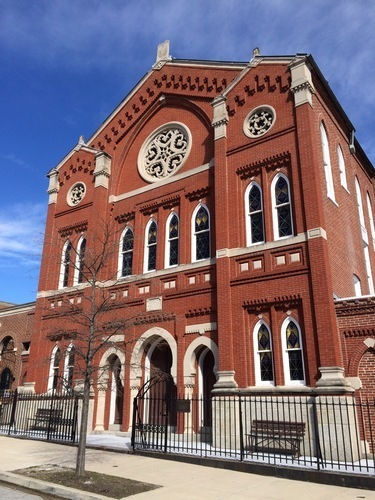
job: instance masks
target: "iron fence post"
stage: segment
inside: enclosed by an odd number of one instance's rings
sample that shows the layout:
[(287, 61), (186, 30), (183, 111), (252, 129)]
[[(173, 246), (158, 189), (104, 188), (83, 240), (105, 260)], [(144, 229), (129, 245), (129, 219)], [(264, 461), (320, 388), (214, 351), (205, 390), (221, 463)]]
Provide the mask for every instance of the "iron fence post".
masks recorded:
[(14, 392), (12, 404), (11, 416), (9, 425), (8, 434), (9, 436), (11, 432), (11, 428), (14, 427), (16, 410), (18, 395), (18, 393), (17, 388)]
[(313, 435), (316, 453), (317, 455), (317, 469), (320, 470), (320, 462), (321, 462), (323, 466), (323, 459), (321, 451), (319, 436), (318, 418), (317, 414), (316, 403), (316, 397), (313, 397), (313, 401), (312, 405), (313, 413), (312, 411), (313, 417)]
[(131, 442), (131, 446), (133, 449), (134, 452), (135, 440), (135, 430), (136, 424), (137, 406), (137, 400), (136, 396), (133, 400), (133, 406), (132, 425)]

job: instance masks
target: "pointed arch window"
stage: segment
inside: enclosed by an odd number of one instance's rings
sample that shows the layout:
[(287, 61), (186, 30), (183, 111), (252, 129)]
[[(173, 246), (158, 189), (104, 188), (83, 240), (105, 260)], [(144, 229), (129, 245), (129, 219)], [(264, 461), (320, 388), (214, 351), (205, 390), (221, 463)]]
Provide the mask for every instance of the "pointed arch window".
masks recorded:
[(264, 229), (263, 206), (261, 187), (253, 181), (246, 190), (245, 197), (246, 216), (247, 218), (246, 222), (247, 234), (247, 246), (264, 242)]
[(340, 145), (338, 145), (337, 150), (338, 159), (338, 163), (340, 175), (340, 182), (343, 187), (347, 190), (348, 190), (347, 184), (346, 171), (345, 163), (343, 153)]
[(284, 362), (284, 376), (286, 385), (292, 385), (305, 384), (305, 376), (303, 355), (302, 338), (300, 328), (296, 321), (288, 318), (284, 322), (282, 330), (282, 342), (284, 354), (283, 358)]
[(64, 375), (64, 388), (68, 390), (72, 388), (73, 384), (74, 367), (75, 361), (75, 348), (73, 344), (70, 344), (66, 352), (65, 358)]
[(273, 197), (274, 230), (275, 240), (292, 236), (293, 234), (292, 214), (290, 194), (290, 188), (288, 179), (282, 174), (278, 174), (274, 179), (272, 183)]
[(274, 377), (273, 362), (271, 333), (265, 322), (258, 322), (254, 330), (254, 351), (255, 355), (256, 383), (258, 385), (274, 385)]
[(86, 238), (83, 236), (79, 241), (77, 248), (77, 254), (76, 259), (77, 259), (75, 267), (74, 278), (74, 284), (80, 284), (83, 282), (84, 274), (84, 261), (86, 249)]
[(167, 221), (167, 231), (166, 252), (166, 256), (165, 267), (170, 267), (178, 265), (179, 261), (179, 219), (176, 213), (172, 213), (169, 217)]
[(330, 156), (328, 139), (325, 127), (322, 121), (320, 125), (321, 140), (323, 157), (323, 163), (326, 183), (327, 195), (331, 200), (335, 202), (334, 184), (333, 181), (331, 161)]
[(68, 286), (69, 282), (69, 277), (71, 265), (71, 259), (72, 245), (69, 240), (65, 242), (62, 253), (62, 257), (61, 264), (60, 273), (59, 288), (63, 288)]
[(373, 243), (373, 248), (375, 251), (375, 229), (373, 213), (372, 205), (369, 193), (367, 191), (367, 202), (368, 214), (369, 218), (371, 235)]
[(146, 228), (146, 236), (145, 259), (145, 272), (152, 271), (156, 269), (157, 244), (157, 226), (156, 222), (152, 218), (149, 222)]
[(354, 291), (354, 295), (355, 297), (359, 297), (362, 296), (361, 283), (361, 282), (358, 276), (354, 274), (353, 277)]
[(124, 277), (132, 275), (133, 269), (133, 261), (134, 239), (134, 234), (131, 228), (127, 227), (123, 233), (122, 237), (120, 240), (119, 270), (119, 277)]
[(202, 204), (200, 204), (195, 211), (193, 215), (193, 239), (192, 237), (193, 245), (193, 261), (197, 261), (210, 258), (210, 218), (208, 209)]
[(52, 352), (50, 364), (50, 370), (48, 384), (48, 390), (55, 390), (59, 389), (60, 366), (61, 358), (61, 350), (56, 345)]

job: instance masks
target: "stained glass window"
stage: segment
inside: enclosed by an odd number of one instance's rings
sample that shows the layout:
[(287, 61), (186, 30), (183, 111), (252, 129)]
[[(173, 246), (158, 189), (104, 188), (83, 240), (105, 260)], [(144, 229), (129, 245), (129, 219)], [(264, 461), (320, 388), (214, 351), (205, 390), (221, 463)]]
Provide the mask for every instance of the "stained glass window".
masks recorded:
[(67, 388), (72, 388), (73, 382), (74, 365), (75, 361), (75, 349), (73, 345), (69, 348), (69, 349), (67, 353), (67, 358), (66, 377), (66, 381)]
[(54, 354), (53, 365), (53, 383), (52, 387), (54, 390), (58, 388), (59, 382), (59, 372), (61, 357), (61, 353), (60, 349), (57, 349)]
[(179, 220), (177, 215), (173, 214), (170, 220), (168, 230), (168, 266), (178, 265), (179, 253)]
[(257, 335), (257, 344), (259, 360), (260, 376), (260, 380), (263, 382), (273, 382), (273, 361), (272, 357), (271, 336), (269, 331), (265, 324), (261, 324), (258, 330)]
[(284, 177), (280, 176), (277, 181), (275, 187), (275, 202), (277, 214), (277, 218), (278, 236), (280, 238), (290, 236), (293, 234), (292, 222), (291, 215), (291, 208), (289, 190), (289, 185), (287, 181)]
[(195, 260), (199, 260), (206, 259), (210, 257), (210, 226), (209, 215), (208, 211), (204, 206), (200, 206), (195, 218), (195, 233), (196, 253)]
[(291, 381), (299, 381), (304, 380), (304, 370), (302, 354), (302, 348), (301, 343), (300, 332), (295, 322), (290, 320), (287, 325), (285, 333), (286, 337), (286, 348), (288, 356), (289, 366), (289, 375)]
[(62, 284), (63, 288), (68, 286), (69, 278), (69, 274), (71, 262), (71, 257), (72, 243), (68, 242), (65, 247), (63, 259), (63, 268), (62, 272), (63, 276)]
[(83, 283), (84, 260), (86, 248), (86, 240), (84, 237), (81, 241), (79, 251), (78, 260), (78, 277), (77, 282), (79, 283)]
[(151, 271), (156, 269), (156, 263), (157, 241), (157, 225), (155, 221), (152, 221), (150, 225), (148, 230), (147, 241), (148, 256), (147, 263), (147, 271)]
[(249, 192), (249, 206), (250, 226), (251, 244), (259, 243), (264, 241), (263, 216), (262, 200), (261, 191), (257, 185), (253, 185)]
[(134, 236), (133, 231), (129, 228), (127, 228), (123, 237), (122, 244), (122, 267), (121, 276), (128, 276), (132, 274), (133, 251), (134, 243)]

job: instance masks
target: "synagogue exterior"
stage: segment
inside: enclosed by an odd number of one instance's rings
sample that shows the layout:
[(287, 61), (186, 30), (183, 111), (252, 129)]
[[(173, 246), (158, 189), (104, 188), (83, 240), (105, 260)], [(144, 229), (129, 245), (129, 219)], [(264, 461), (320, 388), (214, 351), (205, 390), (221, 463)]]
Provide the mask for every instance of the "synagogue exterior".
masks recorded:
[[(171, 59), (168, 41), (159, 46), (156, 63), (87, 142), (83, 138), (49, 174), (49, 197), (45, 239), (27, 374), (22, 387), (38, 393), (81, 386), (80, 356), (86, 336), (83, 318), (90, 317), (93, 289), (85, 271), (100, 254), (103, 264), (97, 269), (95, 302), (104, 306), (96, 324), (102, 334), (96, 342), (103, 344), (94, 357), (100, 371), (93, 373), (93, 430), (130, 429), (132, 400), (141, 386), (158, 370), (171, 374), (179, 396), (249, 394), (275, 395), (375, 395), (368, 371), (375, 367), (374, 282), (375, 254), (374, 203), (375, 171), (354, 136), (354, 129), (311, 55), (261, 56), (257, 50), (249, 63)], [(202, 426), (210, 424), (202, 415)]]

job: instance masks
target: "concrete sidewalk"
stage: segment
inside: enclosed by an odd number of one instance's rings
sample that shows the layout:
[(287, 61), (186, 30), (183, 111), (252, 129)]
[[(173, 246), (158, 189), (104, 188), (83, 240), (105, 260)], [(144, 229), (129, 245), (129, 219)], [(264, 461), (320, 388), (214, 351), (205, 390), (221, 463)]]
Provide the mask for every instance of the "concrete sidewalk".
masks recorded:
[[(168, 500), (205, 498), (205, 500), (272, 499), (278, 500), (296, 498), (319, 500), (375, 499), (375, 491), (363, 490), (296, 481), (214, 468), (109, 451), (92, 447), (108, 447), (124, 451), (128, 449), (129, 438), (107, 435), (90, 436), (86, 459), (86, 469), (103, 473), (160, 485), (162, 488), (137, 495), (139, 499), (143, 498)], [(17, 469), (40, 465), (55, 464), (71, 467), (75, 466), (76, 447), (0, 436), (0, 480), (7, 478), (11, 481), (18, 481), (20, 477), (11, 472)], [(68, 491), (66, 498), (82, 499), (107, 498), (102, 496)], [(52, 484), (46, 492), (53, 493)]]

